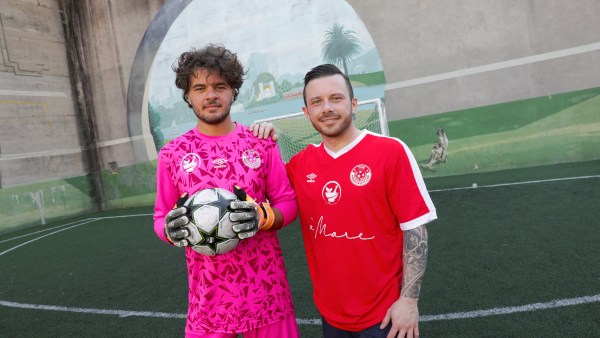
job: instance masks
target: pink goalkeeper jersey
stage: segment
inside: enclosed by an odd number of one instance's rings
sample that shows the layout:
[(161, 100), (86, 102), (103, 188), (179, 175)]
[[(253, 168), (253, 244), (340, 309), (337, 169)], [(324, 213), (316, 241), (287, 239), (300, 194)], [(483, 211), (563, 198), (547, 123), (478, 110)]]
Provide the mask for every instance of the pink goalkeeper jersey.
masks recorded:
[[(199, 254), (186, 247), (186, 259), (188, 268), (189, 298), (186, 333), (190, 335), (203, 332), (233, 333), (250, 330), (276, 322), (293, 313), (293, 306), (280, 246), (275, 231), (259, 231), (254, 237), (240, 241), (239, 245), (231, 252), (211, 257)], [(173, 207), (179, 196), (186, 192), (190, 194), (206, 188), (218, 187), (232, 190), (232, 185), (237, 184), (258, 202), (268, 201), (283, 213), (284, 225), (289, 223), (297, 217), (296, 199), (288, 178), (276, 144), (270, 140), (260, 140), (254, 137), (245, 126), (238, 124), (233, 132), (225, 136), (213, 137), (202, 134), (195, 128), (177, 138), (165, 146), (159, 153), (157, 171), (157, 195), (154, 213), (154, 230), (162, 240), (167, 241), (164, 234), (164, 217)]]
[(403, 230), (411, 229), (436, 219), (436, 211), (426, 189), (415, 159), (406, 145), (399, 140), (364, 131), (357, 139), (336, 153), (329, 152), (322, 143), (318, 146), (310, 145), (292, 158), (286, 167), (297, 195), (302, 230), (309, 268), (314, 287), (313, 295), (316, 306), (328, 323), (341, 329), (352, 331), (362, 330), (381, 322), (388, 308), (399, 298), (403, 267)]

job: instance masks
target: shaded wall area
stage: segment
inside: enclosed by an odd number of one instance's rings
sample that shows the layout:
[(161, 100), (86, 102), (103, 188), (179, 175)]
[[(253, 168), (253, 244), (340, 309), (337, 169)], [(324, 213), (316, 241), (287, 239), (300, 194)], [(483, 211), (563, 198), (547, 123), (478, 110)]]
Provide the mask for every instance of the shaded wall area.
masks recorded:
[(127, 1), (95, 0), (8, 0), (0, 2), (0, 164), (0, 233), (31, 224), (44, 224), (50, 221), (100, 209), (142, 204), (147, 205), (152, 196), (138, 197), (151, 194), (155, 185), (147, 180), (154, 171), (151, 163), (137, 163), (126, 117), (126, 100), (129, 75), (134, 55), (147, 27), (164, 2), (160, 0)]

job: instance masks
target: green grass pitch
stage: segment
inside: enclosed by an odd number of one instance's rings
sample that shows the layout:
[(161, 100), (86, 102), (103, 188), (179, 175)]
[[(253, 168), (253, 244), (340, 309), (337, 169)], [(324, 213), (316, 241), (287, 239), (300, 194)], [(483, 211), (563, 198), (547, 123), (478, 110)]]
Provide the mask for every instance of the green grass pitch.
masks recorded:
[[(580, 163), (459, 176), (448, 179), (431, 179), (426, 181), (440, 218), (428, 226), (430, 237), (430, 256), (419, 307), (423, 320), (420, 325), (422, 337), (536, 337), (559, 336), (591, 337), (600, 335), (600, 298), (575, 305), (567, 304), (569, 300), (600, 295), (600, 256), (597, 249), (600, 242), (600, 160)], [(187, 286), (185, 260), (182, 250), (168, 246), (156, 238), (152, 226), (151, 207), (89, 214), (65, 221), (0, 235), (0, 325), (2, 337), (174, 337), (183, 335), (187, 305)], [(299, 224), (293, 223), (279, 233), (294, 299), (302, 337), (320, 337), (320, 327), (310, 322), (320, 318), (312, 301), (310, 279), (308, 275)], [(509, 312), (505, 314), (490, 314), (491, 308)], [(439, 319), (453, 313), (455, 319)], [(470, 188), (477, 181), (478, 188)]]

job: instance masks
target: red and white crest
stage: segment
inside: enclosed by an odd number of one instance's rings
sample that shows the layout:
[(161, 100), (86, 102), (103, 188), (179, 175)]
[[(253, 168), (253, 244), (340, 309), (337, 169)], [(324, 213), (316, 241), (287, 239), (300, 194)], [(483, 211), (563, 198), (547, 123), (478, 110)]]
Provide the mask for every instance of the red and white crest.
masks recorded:
[(252, 169), (256, 169), (261, 166), (262, 161), (259, 154), (254, 150), (250, 149), (243, 152), (242, 156), (242, 160), (244, 164), (248, 167)]
[(331, 205), (336, 204), (340, 201), (342, 192), (341, 187), (339, 183), (335, 181), (328, 181), (324, 186), (322, 190), (322, 197), (326, 203)]
[(357, 186), (363, 186), (367, 184), (370, 180), (372, 176), (372, 174), (371, 170), (368, 166), (363, 164), (359, 164), (352, 169), (350, 173), (350, 179), (353, 184)]

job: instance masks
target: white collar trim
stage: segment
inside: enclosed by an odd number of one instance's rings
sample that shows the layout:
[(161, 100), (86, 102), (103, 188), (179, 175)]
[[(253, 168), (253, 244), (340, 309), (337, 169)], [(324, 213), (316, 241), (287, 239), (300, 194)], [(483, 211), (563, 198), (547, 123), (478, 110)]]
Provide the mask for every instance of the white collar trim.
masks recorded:
[(352, 149), (367, 135), (367, 131), (366, 130), (362, 130), (358, 137), (355, 139), (353, 141), (336, 152), (334, 152), (327, 148), (327, 147), (324, 143), (324, 149), (332, 158), (336, 159), (348, 152)]

